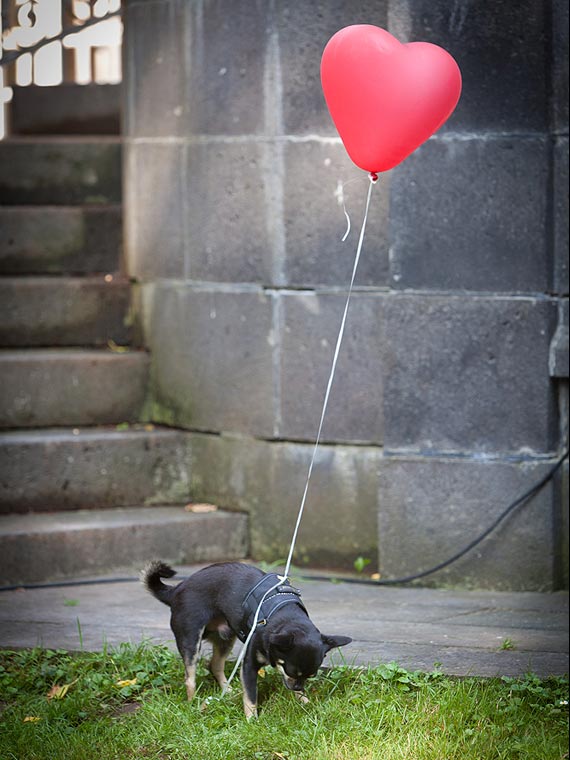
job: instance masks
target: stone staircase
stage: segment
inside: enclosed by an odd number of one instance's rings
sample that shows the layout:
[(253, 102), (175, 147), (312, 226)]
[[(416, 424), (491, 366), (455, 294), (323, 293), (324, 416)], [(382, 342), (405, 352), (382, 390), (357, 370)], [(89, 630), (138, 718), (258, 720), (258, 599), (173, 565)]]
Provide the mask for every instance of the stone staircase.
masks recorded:
[(130, 283), (121, 270), (121, 148), (119, 136), (40, 136), (12, 137), (0, 143), (0, 585), (14, 585), (135, 569), (154, 555), (183, 564), (245, 557), (247, 552), (247, 516), (219, 511), (200, 513), (183, 509), (191, 500), (191, 450), (188, 432), (156, 426), (143, 421), (149, 363), (148, 354), (133, 342)]

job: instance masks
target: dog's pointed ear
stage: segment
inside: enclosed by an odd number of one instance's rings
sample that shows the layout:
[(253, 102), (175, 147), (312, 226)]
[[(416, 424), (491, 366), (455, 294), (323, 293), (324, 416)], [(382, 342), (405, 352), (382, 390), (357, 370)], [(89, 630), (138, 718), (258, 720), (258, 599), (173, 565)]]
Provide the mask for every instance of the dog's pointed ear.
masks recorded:
[(290, 632), (291, 633), (273, 634), (269, 638), (270, 645), (281, 651), (287, 651), (293, 648), (294, 644), (294, 635)]
[(344, 646), (352, 642), (352, 638), (347, 636), (337, 635), (328, 636), (326, 635), (321, 635), (322, 641), (326, 648), (326, 652), (334, 648)]

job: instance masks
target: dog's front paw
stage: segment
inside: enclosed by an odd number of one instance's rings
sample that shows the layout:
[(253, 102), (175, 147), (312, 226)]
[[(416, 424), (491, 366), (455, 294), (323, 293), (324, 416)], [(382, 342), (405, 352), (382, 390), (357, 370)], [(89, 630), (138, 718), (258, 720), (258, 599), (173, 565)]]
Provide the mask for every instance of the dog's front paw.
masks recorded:
[(249, 701), (244, 695), (243, 703), (245, 716), (248, 722), (249, 720), (258, 718), (257, 705)]
[(294, 692), (294, 693), (296, 697), (302, 704), (306, 704), (310, 701), (308, 697), (306, 696), (304, 692), (298, 691)]

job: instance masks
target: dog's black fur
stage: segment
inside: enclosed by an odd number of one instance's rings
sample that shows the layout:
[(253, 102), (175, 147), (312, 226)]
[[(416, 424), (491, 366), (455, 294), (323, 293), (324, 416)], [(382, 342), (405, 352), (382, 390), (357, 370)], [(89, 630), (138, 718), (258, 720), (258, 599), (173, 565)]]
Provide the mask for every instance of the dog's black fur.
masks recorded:
[[(143, 583), (150, 592), (162, 602), (171, 607), (171, 627), (185, 666), (187, 697), (192, 700), (196, 687), (195, 678), (196, 666), (202, 638), (210, 640), (213, 646), (213, 654), (208, 667), (222, 688), (227, 685), (224, 669), (224, 664), (240, 631), (243, 615), (242, 603), (247, 594), (265, 575), (260, 569), (241, 563), (218, 563), (205, 568), (175, 586), (168, 586), (160, 579), (174, 577), (175, 571), (164, 563), (156, 561), (149, 564), (142, 574)], [(248, 719), (257, 716), (257, 672), (265, 665), (276, 667), (281, 673), (285, 686), (306, 702), (303, 692), (306, 679), (316, 674), (326, 653), (333, 648), (347, 645), (353, 640), (346, 636), (326, 636), (321, 634), (311, 621), (302, 605), (293, 603), (277, 608), (265, 625), (258, 626), (250, 641), (242, 663), (241, 676), (245, 714)]]

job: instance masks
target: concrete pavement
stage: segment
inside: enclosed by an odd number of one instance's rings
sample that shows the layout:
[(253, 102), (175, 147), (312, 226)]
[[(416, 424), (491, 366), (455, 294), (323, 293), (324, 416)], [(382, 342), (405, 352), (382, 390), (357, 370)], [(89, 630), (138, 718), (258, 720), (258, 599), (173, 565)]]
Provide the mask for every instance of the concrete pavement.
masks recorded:
[[(395, 661), (407, 669), (430, 671), (437, 666), (445, 673), (457, 675), (520, 676), (530, 671), (540, 676), (568, 674), (568, 593), (517, 593), (399, 588), (293, 579), (316, 625), (325, 633), (340, 633), (352, 636), (355, 641), (341, 651), (346, 664), (373, 665)], [(113, 646), (125, 641), (136, 643), (146, 638), (175, 647), (169, 625), (169, 610), (147, 593), (135, 580), (115, 583), (99, 582), (95, 584), (0, 592), (0, 648), (15, 648), (39, 646), (72, 650), (99, 650), (106, 644)], [(179, 575), (184, 576), (198, 568), (179, 568)], [(330, 661), (338, 663), (340, 654), (335, 652)]]

